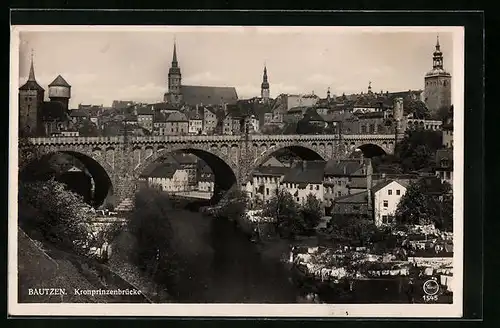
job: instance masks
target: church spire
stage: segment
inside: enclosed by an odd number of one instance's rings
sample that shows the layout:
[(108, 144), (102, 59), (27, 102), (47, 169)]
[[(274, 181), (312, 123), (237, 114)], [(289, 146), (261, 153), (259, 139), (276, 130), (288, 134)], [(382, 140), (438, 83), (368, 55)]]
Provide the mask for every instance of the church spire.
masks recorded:
[(34, 70), (33, 55), (33, 49), (31, 52), (31, 64), (30, 68), (28, 81), (36, 81), (35, 76)]
[(435, 48), (435, 50), (433, 54), (433, 69), (436, 70), (442, 70), (443, 68), (443, 54), (440, 49), (439, 36), (438, 34)]
[(267, 67), (265, 63), (264, 65), (263, 80), (261, 86), (261, 96), (266, 102), (268, 99), (270, 94), (269, 93), (269, 85), (267, 73)]
[(172, 67), (178, 67), (177, 57), (176, 50), (176, 41), (174, 37), (174, 45), (173, 52)]

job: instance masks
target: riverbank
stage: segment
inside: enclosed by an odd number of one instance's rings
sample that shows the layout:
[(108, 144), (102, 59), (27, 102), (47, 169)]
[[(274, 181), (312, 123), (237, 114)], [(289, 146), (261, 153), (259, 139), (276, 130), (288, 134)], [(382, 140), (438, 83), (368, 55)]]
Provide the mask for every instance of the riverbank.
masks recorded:
[[(89, 259), (59, 250), (47, 244), (32, 239), (19, 228), (18, 233), (18, 302), (23, 303), (150, 303), (149, 299), (142, 294), (134, 295), (90, 295), (79, 291), (94, 290), (112, 290), (125, 289), (138, 291), (138, 288), (128, 282), (107, 267)], [(47, 288), (56, 290), (59, 292), (40, 295), (40, 291)]]

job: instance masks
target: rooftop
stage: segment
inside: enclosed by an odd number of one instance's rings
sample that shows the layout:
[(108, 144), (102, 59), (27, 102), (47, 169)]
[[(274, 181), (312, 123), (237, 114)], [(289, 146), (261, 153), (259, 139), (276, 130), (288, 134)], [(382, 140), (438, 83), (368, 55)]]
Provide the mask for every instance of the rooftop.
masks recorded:
[(368, 200), (368, 193), (367, 191), (363, 191), (358, 193), (341, 196), (334, 199), (334, 203), (337, 204), (366, 204)]
[(324, 173), (326, 162), (324, 161), (302, 161), (292, 166), (284, 176), (283, 182), (288, 183), (304, 183), (321, 184), (323, 181)]
[(53, 86), (57, 86), (70, 87), (70, 86), (64, 78), (60, 75), (58, 75), (55, 80), (51, 83), (50, 82), (49, 87)]
[(367, 165), (369, 160), (365, 160), (361, 161), (360, 159), (343, 159), (341, 160), (335, 159), (333, 160), (329, 160), (326, 165), (325, 170), (325, 175), (340, 176), (351, 176), (353, 175), (366, 176), (366, 170), (365, 173), (361, 173), (361, 169), (366, 165)]
[(183, 102), (189, 105), (210, 104), (216, 104), (227, 103), (231, 104), (236, 102), (238, 98), (235, 87), (227, 87), (205, 86), (199, 86), (181, 85), (181, 91)]

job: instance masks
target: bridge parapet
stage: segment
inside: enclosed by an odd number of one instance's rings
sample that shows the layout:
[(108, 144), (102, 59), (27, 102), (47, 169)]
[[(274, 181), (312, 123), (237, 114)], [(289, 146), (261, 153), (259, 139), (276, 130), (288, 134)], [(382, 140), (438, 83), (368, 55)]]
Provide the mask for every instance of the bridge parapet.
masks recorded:
[(124, 143), (124, 136), (104, 137), (75, 137), (69, 136), (67, 137), (48, 137), (30, 138), (30, 141), (35, 145), (54, 145), (63, 144), (61, 145), (68, 144), (109, 144)]

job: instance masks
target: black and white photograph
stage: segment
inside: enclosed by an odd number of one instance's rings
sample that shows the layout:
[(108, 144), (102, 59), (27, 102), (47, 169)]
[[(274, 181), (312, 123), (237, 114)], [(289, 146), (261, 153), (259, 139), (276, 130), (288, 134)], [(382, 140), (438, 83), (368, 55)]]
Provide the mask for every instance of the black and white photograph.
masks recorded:
[(10, 177), (9, 240), (9, 312), (27, 315), (293, 316), (395, 316), (458, 317), (462, 315), (463, 245), (464, 34), (463, 27), (201, 26), (12, 26), (11, 30)]

